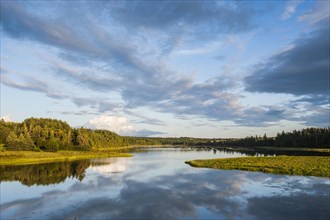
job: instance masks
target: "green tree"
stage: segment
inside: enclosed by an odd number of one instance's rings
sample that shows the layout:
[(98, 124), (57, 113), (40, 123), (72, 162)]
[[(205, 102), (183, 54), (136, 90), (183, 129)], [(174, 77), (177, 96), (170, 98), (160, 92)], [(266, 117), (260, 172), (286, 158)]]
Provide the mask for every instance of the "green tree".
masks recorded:
[(11, 150), (21, 150), (20, 145), (20, 140), (14, 132), (10, 132), (7, 138), (6, 139), (6, 149)]

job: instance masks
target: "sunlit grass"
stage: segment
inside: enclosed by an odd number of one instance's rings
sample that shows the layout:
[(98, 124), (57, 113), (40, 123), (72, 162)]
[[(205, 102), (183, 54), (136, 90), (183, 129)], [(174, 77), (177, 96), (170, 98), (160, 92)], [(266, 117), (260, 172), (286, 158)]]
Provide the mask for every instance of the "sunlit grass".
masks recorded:
[(252, 157), (232, 158), (218, 159), (202, 160), (198, 160), (186, 161), (186, 163), (194, 167), (200, 167), (221, 169), (230, 170), (243, 170), (257, 172), (261, 172), (277, 174), (299, 175), (308, 176), (313, 176), (330, 177), (330, 156), (278, 156), (276, 157)]
[(102, 151), (69, 151), (47, 152), (21, 151), (4, 151), (0, 153), (0, 165), (15, 165), (32, 164), (52, 162), (65, 161), (71, 161), (85, 159), (96, 158), (119, 157), (128, 157), (132, 154), (118, 152)]

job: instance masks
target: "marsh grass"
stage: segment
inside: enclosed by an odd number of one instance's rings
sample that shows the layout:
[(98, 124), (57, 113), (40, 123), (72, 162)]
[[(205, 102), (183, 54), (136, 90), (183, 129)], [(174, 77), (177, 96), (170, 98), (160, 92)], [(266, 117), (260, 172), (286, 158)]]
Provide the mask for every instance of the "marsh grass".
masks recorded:
[(17, 165), (34, 164), (51, 162), (70, 161), (86, 159), (95, 158), (120, 157), (130, 157), (131, 154), (119, 152), (107, 151), (66, 151), (50, 152), (20, 151), (4, 151), (0, 153), (0, 165)]
[(218, 169), (233, 170), (243, 170), (257, 172), (261, 172), (277, 174), (298, 175), (307, 176), (311, 176), (330, 177), (330, 156), (278, 156), (276, 157), (252, 157), (230, 158), (221, 159), (199, 160), (186, 161), (186, 163), (194, 167), (214, 168)]

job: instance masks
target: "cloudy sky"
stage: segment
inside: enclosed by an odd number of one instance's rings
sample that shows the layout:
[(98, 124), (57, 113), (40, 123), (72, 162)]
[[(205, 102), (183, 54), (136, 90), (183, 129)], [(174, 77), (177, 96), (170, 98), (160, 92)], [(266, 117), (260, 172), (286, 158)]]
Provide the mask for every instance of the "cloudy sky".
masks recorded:
[(71, 126), (108, 129), (123, 135), (155, 136), (240, 137), (267, 133), (270, 137), (283, 130), (287, 131), (312, 126), (329, 126), (329, 1), (128, 1), (12, 1), (1, 0), (1, 117), (6, 120), (21, 121), (29, 117), (57, 118), (68, 122)]

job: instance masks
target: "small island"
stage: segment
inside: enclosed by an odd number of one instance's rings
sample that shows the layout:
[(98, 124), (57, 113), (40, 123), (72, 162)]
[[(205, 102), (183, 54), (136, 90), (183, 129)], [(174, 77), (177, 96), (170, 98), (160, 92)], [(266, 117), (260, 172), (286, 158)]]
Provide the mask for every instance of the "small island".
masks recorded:
[(194, 167), (205, 168), (211, 168), (229, 170), (242, 170), (256, 172), (262, 172), (275, 174), (292, 175), (314, 176), (325, 177), (330, 177), (330, 157), (324, 156), (278, 156), (274, 157), (252, 157), (230, 158), (217, 159), (203, 160), (198, 160), (186, 161), (186, 163)]

